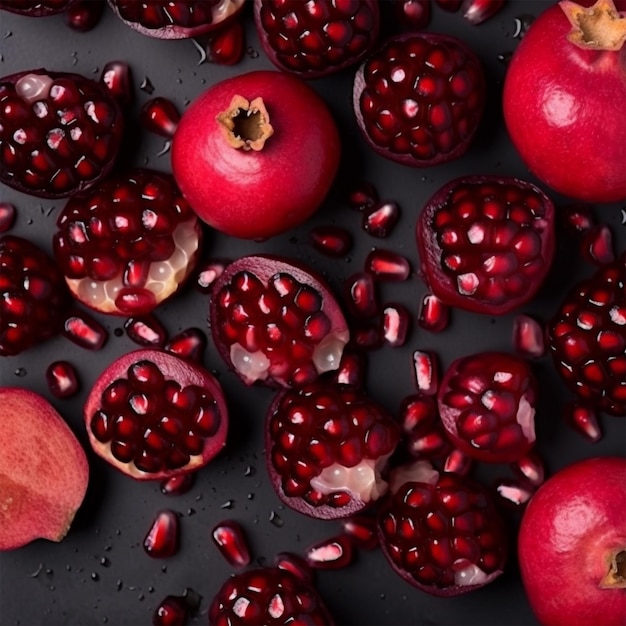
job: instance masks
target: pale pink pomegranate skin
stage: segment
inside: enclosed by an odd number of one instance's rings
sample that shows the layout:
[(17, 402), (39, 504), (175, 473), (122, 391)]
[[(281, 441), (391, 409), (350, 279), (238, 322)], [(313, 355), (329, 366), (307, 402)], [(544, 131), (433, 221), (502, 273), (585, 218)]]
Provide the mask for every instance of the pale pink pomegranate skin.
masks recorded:
[[(586, 202), (614, 202), (626, 198), (626, 66), (626, 46), (614, 52), (585, 50), (566, 40), (571, 26), (560, 5), (555, 4), (538, 17), (532, 24), (514, 54), (506, 74), (503, 95), (504, 119), (511, 139), (528, 168), (541, 180), (559, 193)], [(589, 0), (578, 4), (589, 5)]]
[(557, 472), (543, 484), (529, 502), (522, 519), (518, 541), (519, 561), (523, 583), (531, 607), (542, 624), (553, 626), (623, 625), (626, 621), (626, 579), (623, 562), (621, 566), (621, 588), (601, 589), (600, 582), (607, 573), (611, 553), (626, 551), (626, 459), (618, 457), (597, 457), (576, 462)]

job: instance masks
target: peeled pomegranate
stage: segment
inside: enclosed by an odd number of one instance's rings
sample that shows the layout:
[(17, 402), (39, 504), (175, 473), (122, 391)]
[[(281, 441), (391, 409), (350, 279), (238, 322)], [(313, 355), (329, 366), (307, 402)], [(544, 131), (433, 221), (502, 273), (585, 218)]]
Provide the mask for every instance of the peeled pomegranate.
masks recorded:
[(626, 199), (626, 70), (624, 42), (626, 38), (626, 15), (617, 11), (612, 0), (599, 0), (592, 6), (587, 8), (573, 1), (565, 0), (549, 8), (532, 23), (513, 56), (506, 75), (503, 95), (504, 117), (510, 137), (525, 163), (536, 176), (555, 190), (569, 197), (589, 202), (611, 202)]
[(332, 183), (339, 163), (340, 141), (335, 123), (324, 101), (301, 79), (276, 71), (256, 71), (230, 78), (212, 86), (190, 105), (179, 122), (172, 144), (172, 166), (174, 175), (183, 194), (198, 216), (212, 227), (232, 236), (250, 239), (263, 239), (287, 230), (303, 222), (320, 206)]
[(2, 443), (2, 453), (0, 457), (0, 551), (18, 548), (38, 538), (59, 541), (66, 535), (86, 492), (89, 474), (87, 459), (82, 447), (64, 420), (45, 398), (27, 389), (3, 386), (0, 390), (0, 439)]
[(518, 544), (519, 562), (524, 586), (529, 602), (539, 621), (543, 624), (572, 626), (594, 624), (622, 626), (626, 621), (626, 479), (626, 459), (618, 457), (595, 457), (576, 462), (558, 471), (543, 484), (531, 499), (522, 517)]

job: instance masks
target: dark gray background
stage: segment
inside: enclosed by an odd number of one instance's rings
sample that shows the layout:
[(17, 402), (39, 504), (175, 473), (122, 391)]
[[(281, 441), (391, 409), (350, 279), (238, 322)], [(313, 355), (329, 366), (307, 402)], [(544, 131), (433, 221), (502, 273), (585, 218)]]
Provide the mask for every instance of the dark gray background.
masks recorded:
[[(91, 478), (88, 496), (70, 532), (61, 544), (38, 541), (19, 550), (0, 555), (0, 623), (5, 624), (147, 624), (162, 597), (191, 588), (203, 596), (200, 611), (190, 623), (207, 623), (206, 610), (213, 595), (232, 570), (211, 544), (210, 529), (227, 517), (239, 521), (247, 531), (255, 559), (269, 563), (278, 551), (302, 552), (312, 543), (341, 531), (339, 522), (314, 521), (282, 507), (266, 477), (262, 444), (262, 422), (273, 393), (262, 388), (246, 389), (224, 366), (211, 343), (204, 364), (219, 375), (230, 405), (230, 433), (228, 449), (201, 472), (192, 491), (176, 499), (161, 495), (158, 484), (138, 483), (120, 474), (90, 453)], [(453, 163), (421, 171), (397, 165), (374, 155), (362, 140), (351, 111), (352, 70), (310, 83), (328, 102), (341, 130), (344, 148), (341, 172), (324, 206), (308, 224), (263, 243), (240, 241), (213, 233), (207, 239), (207, 256), (234, 258), (252, 252), (278, 252), (304, 261), (324, 273), (338, 293), (346, 276), (361, 269), (366, 255), (375, 246), (394, 249), (409, 258), (415, 271), (419, 268), (413, 229), (423, 202), (445, 182), (464, 174), (515, 175), (535, 182), (510, 145), (501, 119), (500, 94), (506, 67), (497, 57), (515, 50), (515, 17), (541, 12), (550, 2), (513, 0), (494, 18), (475, 28), (459, 14), (447, 14), (435, 7), (429, 31), (455, 34), (469, 43), (480, 56), (488, 76), (489, 98), (485, 120), (468, 155)], [(100, 25), (85, 35), (68, 30), (62, 17), (31, 19), (0, 13), (1, 75), (44, 66), (50, 70), (79, 72), (97, 78), (105, 63), (119, 58), (132, 66), (138, 106), (128, 125), (136, 137), (124, 157), (126, 162), (169, 171), (169, 155), (158, 156), (164, 141), (139, 129), (136, 110), (151, 96), (138, 88), (147, 77), (156, 95), (171, 98), (181, 110), (209, 85), (236, 73), (272, 67), (263, 54), (247, 12), (248, 51), (240, 65), (230, 68), (198, 63), (199, 55), (191, 41), (159, 41), (135, 33), (107, 11)], [(361, 553), (347, 569), (318, 573), (318, 586), (339, 624), (536, 624), (523, 592), (515, 558), (515, 534), (520, 512), (504, 508), (511, 523), (511, 556), (505, 574), (483, 590), (453, 599), (437, 599), (415, 590), (392, 572), (380, 552)], [(122, 333), (123, 319), (98, 316), (111, 333), (107, 346), (98, 353), (85, 352), (61, 337), (18, 356), (0, 360), (1, 384), (26, 386), (47, 396), (69, 422), (82, 443), (88, 448), (82, 417), (82, 403), (93, 381), (108, 362), (136, 346)], [(444, 367), (458, 356), (488, 349), (511, 351), (512, 314), (497, 319), (454, 310), (452, 326), (437, 336), (415, 328), (404, 348), (378, 350), (369, 356), (368, 387), (371, 395), (395, 413), (402, 398), (414, 391), (411, 355), (416, 348), (436, 350)], [(625, 420), (602, 415), (603, 440), (593, 445), (563, 424), (560, 411), (570, 397), (546, 356), (532, 364), (542, 387), (537, 421), (538, 449), (550, 473), (578, 459), (595, 455), (625, 455)], [(401, 222), (387, 240), (375, 240), (360, 229), (360, 216), (343, 203), (344, 191), (360, 177), (374, 182), (382, 198), (396, 200), (402, 208)], [(574, 240), (561, 231), (555, 266), (536, 300), (519, 310), (547, 320), (574, 281), (594, 270), (578, 258)], [(42, 201), (0, 186), (1, 200), (13, 202), (20, 212), (13, 233), (27, 237), (49, 251), (56, 218), (64, 201)], [(161, 563), (144, 554), (141, 543), (157, 511), (165, 507), (181, 512), (182, 548), (177, 555)], [(191, 288), (156, 311), (171, 335), (194, 325), (206, 330), (207, 297)], [(331, 261), (313, 250), (306, 240), (313, 224), (344, 224), (355, 235), (356, 243), (348, 258)], [(56, 359), (67, 359), (79, 368), (83, 391), (71, 400), (57, 400), (48, 393), (43, 375), (48, 364)], [(424, 287), (415, 272), (407, 283), (382, 285), (382, 301), (401, 301), (416, 315)], [(625, 247), (622, 205), (597, 206), (599, 220), (610, 225), (620, 248)], [(507, 466), (479, 466), (474, 475), (486, 482), (513, 475)], [(273, 511), (284, 522), (280, 527), (269, 521)], [(561, 208), (569, 201), (552, 193)], [(249, 465), (257, 471), (246, 477)]]

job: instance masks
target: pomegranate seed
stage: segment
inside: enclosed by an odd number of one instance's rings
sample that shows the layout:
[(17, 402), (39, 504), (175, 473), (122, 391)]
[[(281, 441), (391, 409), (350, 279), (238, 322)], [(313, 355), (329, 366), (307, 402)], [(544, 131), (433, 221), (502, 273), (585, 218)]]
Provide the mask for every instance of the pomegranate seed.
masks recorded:
[(370, 252), (366, 258), (365, 264), (366, 270), (380, 280), (401, 281), (408, 279), (411, 269), (409, 262), (406, 258), (399, 254), (389, 250), (379, 249), (375, 249)]
[(513, 325), (513, 347), (520, 355), (528, 357), (542, 357), (545, 353), (545, 342), (544, 329), (540, 323), (531, 317), (521, 314), (514, 318)]
[(306, 561), (301, 557), (295, 554), (287, 552), (283, 552), (276, 555), (274, 563), (278, 568), (289, 572), (307, 583), (313, 583), (314, 572)]
[(172, 101), (162, 97), (156, 97), (146, 102), (142, 107), (140, 113), (140, 122), (145, 129), (153, 133), (169, 139), (173, 137), (180, 119), (180, 115), (176, 107)]
[(596, 413), (588, 406), (575, 402), (571, 402), (565, 408), (565, 415), (566, 423), (588, 439), (590, 441), (595, 443), (602, 438), (602, 432), (599, 425)]
[(375, 518), (358, 515), (347, 519), (343, 523), (343, 531), (350, 536), (355, 544), (359, 547), (366, 550), (374, 550), (379, 544), (376, 522)]
[(46, 378), (49, 390), (55, 396), (59, 398), (66, 398), (74, 395), (78, 392), (79, 384), (76, 371), (72, 364), (66, 361), (55, 361), (49, 365), (46, 371)]
[(497, 13), (505, 4), (504, 0), (464, 0), (462, 8), (464, 18), (468, 20), (471, 24), (477, 25), (482, 23)]
[(335, 537), (319, 542), (309, 548), (306, 552), (305, 558), (308, 564), (312, 567), (318, 569), (336, 569), (348, 566), (352, 562), (353, 556), (353, 545), (350, 536), (346, 535), (340, 535)]
[(430, 4), (430, 0), (396, 0), (394, 4), (395, 20), (399, 27), (405, 30), (416, 31), (422, 30), (429, 25), (431, 17)]
[(213, 259), (208, 261), (202, 266), (197, 274), (196, 284), (198, 289), (203, 293), (210, 293), (214, 282), (221, 276), (229, 262), (224, 259)]
[(70, 3), (65, 12), (66, 22), (70, 28), (79, 32), (86, 32), (94, 28), (99, 22), (102, 16), (105, 4), (105, 0), (80, 0), (77, 2)]
[(192, 327), (185, 330), (178, 334), (169, 341), (165, 347), (167, 351), (187, 359), (200, 363), (202, 362), (207, 345), (207, 339), (206, 335), (201, 329)]
[(376, 323), (362, 322), (354, 323), (351, 332), (351, 336), (350, 343), (359, 349), (364, 350), (376, 350), (382, 347), (384, 341), (380, 324)]
[(154, 522), (144, 540), (143, 546), (146, 553), (150, 556), (156, 558), (165, 558), (173, 556), (178, 550), (179, 546), (179, 519), (175, 512), (168, 510), (164, 510), (159, 512)]
[(237, 568), (241, 568), (246, 566), (250, 563), (251, 559), (246, 537), (240, 525), (234, 521), (230, 520), (221, 522), (212, 529), (212, 539), (222, 555), (230, 565)]
[(515, 463), (514, 470), (519, 472), (532, 486), (537, 487), (543, 483), (545, 478), (545, 472), (543, 462), (536, 452), (531, 452)]
[(240, 61), (243, 55), (245, 45), (245, 33), (241, 21), (235, 21), (220, 29), (210, 36), (207, 47), (207, 56), (209, 61), (221, 65), (235, 65)]
[(188, 607), (184, 597), (169, 595), (164, 598), (155, 611), (153, 617), (153, 626), (184, 626), (188, 618)]
[(440, 332), (446, 329), (449, 323), (449, 307), (433, 294), (426, 294), (422, 300), (418, 317), (418, 323), (422, 328), (431, 332)]
[(335, 371), (334, 376), (337, 383), (352, 385), (358, 387), (363, 387), (365, 380), (366, 358), (364, 353), (360, 351), (356, 351), (344, 350), (340, 362), (339, 368)]
[(379, 201), (378, 193), (373, 184), (367, 181), (361, 181), (349, 192), (347, 201), (351, 208), (360, 211), (372, 206)]
[(187, 473), (175, 475), (167, 479), (163, 480), (160, 486), (161, 493), (165, 495), (178, 496), (189, 492), (195, 483), (196, 477), (196, 472), (187, 472)]
[(444, 463), (444, 471), (461, 475), (467, 475), (472, 467), (472, 459), (459, 450), (455, 448), (448, 455)]
[(15, 221), (16, 215), (16, 210), (15, 206), (7, 202), (0, 202), (0, 233), (4, 233), (11, 229)]
[(462, 0), (435, 0), (436, 4), (442, 9), (449, 12), (454, 12), (458, 10), (461, 6)]
[(585, 233), (580, 243), (580, 248), (581, 256), (589, 262), (595, 265), (600, 266), (612, 263), (615, 259), (615, 255), (613, 247), (613, 239), (611, 229), (604, 224), (599, 226), (594, 226)]
[(390, 235), (398, 221), (400, 216), (400, 209), (397, 203), (392, 201), (388, 201), (375, 204), (365, 210), (363, 214), (362, 227), (366, 232), (375, 237), (381, 238), (385, 238)]
[(347, 306), (351, 313), (356, 317), (362, 319), (370, 318), (378, 314), (380, 307), (375, 282), (371, 274), (363, 272), (358, 272), (350, 277), (346, 282), (347, 288)]
[(143, 346), (150, 346), (163, 347), (167, 339), (167, 332), (157, 318), (149, 314), (142, 317), (134, 318), (128, 318), (125, 323), (124, 327), (129, 338), (134, 342)]
[(562, 213), (565, 227), (569, 230), (581, 233), (584, 233), (590, 230), (595, 224), (595, 220), (592, 208), (588, 205), (576, 203), (565, 207)]
[(433, 352), (417, 350), (413, 352), (413, 360), (416, 386), (418, 391), (426, 395), (434, 395), (437, 393), (439, 384), (439, 370), (437, 357)]
[(332, 257), (341, 257), (348, 253), (352, 247), (353, 241), (351, 234), (345, 229), (341, 227), (329, 225), (318, 226), (310, 230), (309, 236), (312, 246), (319, 252)]
[(131, 71), (129, 65), (120, 61), (113, 61), (106, 64), (103, 69), (101, 75), (100, 80), (108, 89), (119, 104), (123, 107), (129, 106), (134, 101), (134, 92)]
[(102, 348), (108, 338), (108, 332), (104, 327), (92, 317), (84, 312), (75, 311), (65, 319), (62, 332), (66, 337), (76, 344), (83, 348), (91, 350), (98, 350)]
[(496, 491), (503, 499), (518, 506), (526, 504), (533, 494), (535, 490), (529, 485), (523, 484), (522, 482), (512, 479), (505, 479), (496, 484)]
[(402, 428), (406, 434), (411, 434), (420, 430), (431, 427), (438, 418), (438, 413), (436, 403), (432, 396), (418, 395), (409, 395), (401, 401), (400, 418)]
[(397, 303), (388, 303), (383, 309), (383, 337), (385, 342), (392, 347), (398, 347), (403, 346), (406, 342), (410, 327), (411, 320), (411, 316), (408, 310), (404, 305)]

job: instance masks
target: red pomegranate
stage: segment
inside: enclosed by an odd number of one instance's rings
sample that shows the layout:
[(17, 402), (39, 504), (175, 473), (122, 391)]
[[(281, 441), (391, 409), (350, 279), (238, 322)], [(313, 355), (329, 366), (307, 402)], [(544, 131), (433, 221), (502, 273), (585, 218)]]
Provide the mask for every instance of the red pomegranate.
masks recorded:
[(543, 484), (530, 500), (522, 518), (518, 541), (518, 555), (523, 584), (530, 604), (541, 624), (553, 626), (586, 626), (590, 624), (601, 624), (605, 626), (622, 626), (626, 621), (626, 477), (626, 460), (622, 457), (597, 457), (578, 461), (558, 471)]
[(626, 69), (626, 16), (617, 11), (612, 0), (598, 0), (590, 8), (569, 0), (564, 0), (546, 10), (531, 25), (513, 56), (506, 75), (503, 95), (504, 117), (510, 137), (525, 163), (536, 176), (555, 190), (569, 197), (588, 202), (611, 202), (626, 199)]
[(303, 80), (277, 71), (255, 71), (227, 79), (209, 88), (187, 109), (179, 123), (172, 142), (172, 168), (180, 189), (200, 218), (218, 230), (233, 236), (250, 239), (266, 238), (287, 230), (303, 222), (320, 206), (332, 183), (339, 163), (340, 141), (335, 123), (325, 103)]

